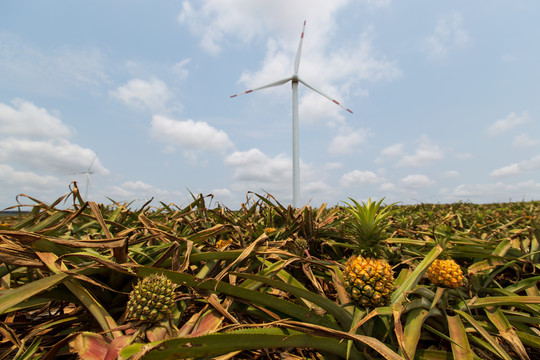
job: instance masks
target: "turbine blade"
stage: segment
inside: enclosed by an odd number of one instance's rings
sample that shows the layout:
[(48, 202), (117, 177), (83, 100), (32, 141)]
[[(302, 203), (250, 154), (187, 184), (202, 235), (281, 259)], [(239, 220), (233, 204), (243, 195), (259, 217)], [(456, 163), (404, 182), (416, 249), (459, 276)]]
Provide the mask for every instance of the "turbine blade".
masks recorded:
[(232, 98), (237, 97), (237, 96), (246, 94), (259, 90), (267, 88), (281, 85), (293, 79), (291, 78), (293, 77), (288, 77), (288, 78), (277, 81), (260, 87), (256, 88), (237, 94), (230, 96)]
[(294, 75), (297, 75), (298, 73), (300, 61), (302, 47), (305, 29), (306, 23), (306, 19), (304, 22), (303, 29), (302, 31), (300, 40), (299, 45), (295, 59), (294, 68)]
[(95, 155), (90, 164), (87, 170), (87, 172), (89, 172), (93, 165), (93, 164), (97, 158), (97, 155)]
[(338, 105), (347, 111), (352, 114), (353, 112), (349, 109), (333, 98), (309, 84), (307, 83), (303, 80), (299, 78), (298, 77), (298, 81), (305, 85), (307, 87), (325, 97), (334, 103)]

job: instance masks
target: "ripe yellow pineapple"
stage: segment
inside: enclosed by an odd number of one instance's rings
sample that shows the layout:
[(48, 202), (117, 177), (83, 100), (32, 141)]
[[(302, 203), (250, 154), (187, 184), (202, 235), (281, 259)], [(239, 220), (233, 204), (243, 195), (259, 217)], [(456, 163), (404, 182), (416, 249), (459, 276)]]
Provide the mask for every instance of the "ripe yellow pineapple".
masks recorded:
[(171, 317), (174, 306), (175, 289), (174, 285), (166, 276), (154, 274), (139, 280), (130, 293), (127, 305), (127, 320), (140, 321), (157, 322), (163, 319), (167, 319)]
[(389, 299), (393, 288), (394, 279), (391, 267), (386, 260), (369, 258), (354, 255), (346, 262), (346, 270), (344, 274), (346, 288), (353, 301), (360, 305), (378, 307), (387, 305)]
[(394, 279), (392, 269), (386, 260), (380, 258), (382, 253), (381, 239), (388, 224), (385, 219), (393, 213), (389, 205), (381, 209), (382, 200), (377, 203), (370, 201), (360, 204), (351, 198), (355, 206), (349, 205), (345, 210), (351, 215), (345, 225), (357, 238), (356, 243), (358, 255), (354, 255), (347, 261), (344, 276), (346, 289), (352, 301), (361, 306), (374, 307), (386, 306), (389, 302), (393, 287)]
[(457, 263), (452, 259), (448, 259), (442, 260), (437, 258), (431, 265), (426, 272), (426, 274), (430, 282), (435, 285), (438, 286), (450, 288), (456, 288), (462, 286), (464, 277), (461, 269)]
[(219, 249), (223, 249), (232, 243), (233, 241), (232, 239), (228, 239), (224, 240), (225, 239), (221, 239), (216, 242), (216, 247)]
[(264, 233), (268, 235), (276, 231), (276, 228), (270, 227), (268, 227), (264, 229)]

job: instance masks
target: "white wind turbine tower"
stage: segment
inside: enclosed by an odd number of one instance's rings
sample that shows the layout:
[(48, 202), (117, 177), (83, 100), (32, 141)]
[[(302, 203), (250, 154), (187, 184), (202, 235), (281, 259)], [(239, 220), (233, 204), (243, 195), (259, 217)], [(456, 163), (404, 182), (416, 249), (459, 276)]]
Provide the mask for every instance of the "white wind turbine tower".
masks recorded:
[(231, 98), (241, 95), (250, 93), (259, 90), (284, 84), (291, 81), (292, 85), (292, 97), (293, 131), (293, 199), (292, 203), (293, 207), (297, 207), (300, 193), (299, 162), (299, 154), (298, 113), (298, 84), (299, 82), (333, 102), (349, 112), (352, 113), (352, 111), (341, 104), (336, 100), (306, 82), (298, 76), (301, 53), (306, 21), (304, 21), (303, 28), (294, 64), (294, 71), (293, 75), (284, 79), (231, 96)]

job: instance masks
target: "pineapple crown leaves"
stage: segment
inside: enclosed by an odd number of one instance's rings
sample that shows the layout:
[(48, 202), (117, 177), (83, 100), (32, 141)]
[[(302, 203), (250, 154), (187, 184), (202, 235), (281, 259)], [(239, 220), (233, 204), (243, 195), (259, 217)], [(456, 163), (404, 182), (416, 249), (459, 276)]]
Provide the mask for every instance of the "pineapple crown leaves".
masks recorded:
[(388, 226), (388, 217), (392, 215), (395, 210), (391, 208), (395, 203), (383, 207), (382, 204), (384, 198), (377, 202), (368, 199), (368, 201), (360, 203), (353, 199), (349, 198), (353, 204), (345, 202), (348, 206), (343, 208), (349, 216), (349, 218), (345, 225), (358, 237), (357, 243), (359, 247), (365, 250), (369, 250), (373, 248), (377, 248), (378, 244), (381, 240), (384, 232)]

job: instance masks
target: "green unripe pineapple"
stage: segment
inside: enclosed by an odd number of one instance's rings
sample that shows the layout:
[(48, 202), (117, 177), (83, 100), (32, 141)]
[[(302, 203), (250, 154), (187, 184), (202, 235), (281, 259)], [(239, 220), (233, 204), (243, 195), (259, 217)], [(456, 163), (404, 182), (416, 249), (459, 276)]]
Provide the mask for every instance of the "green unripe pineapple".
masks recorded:
[(166, 276), (153, 274), (139, 280), (130, 293), (127, 305), (127, 320), (136, 321), (140, 321), (157, 322), (162, 320), (171, 318), (174, 305), (175, 289), (174, 285)]
[(309, 249), (309, 245), (307, 240), (303, 238), (299, 237), (298, 237), (294, 239), (294, 245), (299, 254), (303, 254), (305, 250), (307, 250)]

